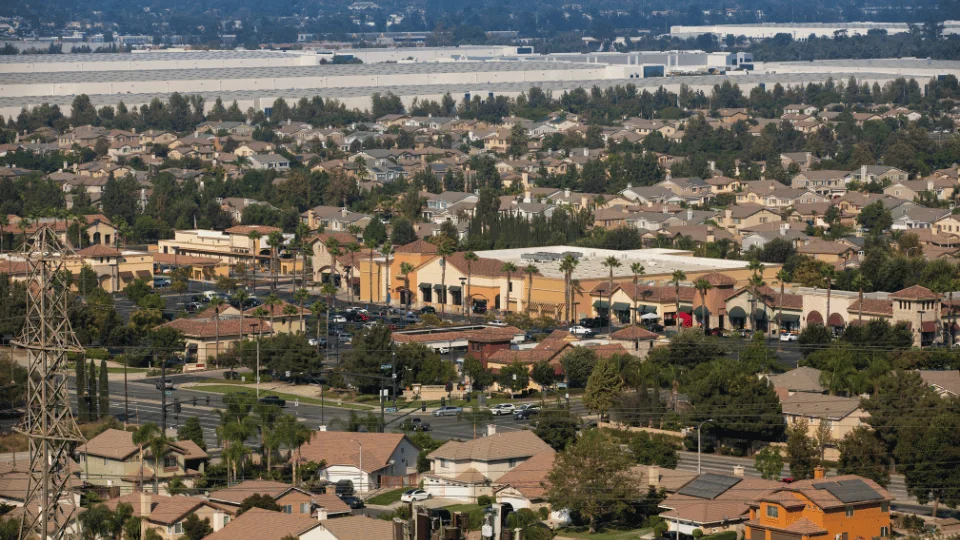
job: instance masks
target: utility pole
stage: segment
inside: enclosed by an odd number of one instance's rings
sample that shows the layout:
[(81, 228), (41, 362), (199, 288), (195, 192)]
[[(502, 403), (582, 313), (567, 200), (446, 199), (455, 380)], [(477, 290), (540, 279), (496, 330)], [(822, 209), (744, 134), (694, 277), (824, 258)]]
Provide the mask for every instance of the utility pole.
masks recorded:
[(67, 484), (70, 474), (68, 469), (70, 448), (85, 441), (72, 416), (67, 387), (68, 378), (64, 372), (68, 352), (84, 353), (73, 331), (67, 314), (68, 288), (60, 279), (65, 271), (64, 260), (74, 253), (60, 244), (55, 233), (48, 226), (42, 226), (32, 235), (31, 242), (21, 248), (20, 255), (26, 259), (31, 275), (26, 290), (26, 311), (24, 329), (14, 345), (27, 351), (28, 368), (25, 416), (16, 430), (28, 438), (30, 458), (24, 499), (26, 507), (36, 511), (24, 512), (20, 519), (19, 538), (64, 538), (68, 526), (76, 517), (77, 507), (72, 503), (71, 489)]
[(166, 359), (161, 359), (161, 424), (162, 434), (166, 436), (167, 418), (166, 391), (167, 391), (166, 382), (165, 369)]

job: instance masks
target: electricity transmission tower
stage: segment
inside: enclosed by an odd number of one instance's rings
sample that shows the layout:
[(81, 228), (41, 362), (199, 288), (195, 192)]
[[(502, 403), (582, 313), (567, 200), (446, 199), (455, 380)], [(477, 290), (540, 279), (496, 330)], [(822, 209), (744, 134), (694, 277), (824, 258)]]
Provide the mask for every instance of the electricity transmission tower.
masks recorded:
[(72, 445), (84, 441), (71, 412), (67, 387), (66, 362), (68, 352), (83, 352), (70, 324), (67, 312), (68, 288), (64, 279), (67, 275), (64, 263), (69, 254), (50, 228), (42, 225), (19, 252), (27, 261), (31, 275), (27, 285), (26, 317), (22, 335), (13, 343), (28, 353), (28, 373), (25, 417), (17, 430), (25, 435), (29, 442), (29, 470), (24, 512), (21, 519), (20, 538), (62, 539), (70, 522), (75, 518), (76, 506), (73, 501), (64, 499), (69, 490), (67, 483), (70, 476), (68, 454)]

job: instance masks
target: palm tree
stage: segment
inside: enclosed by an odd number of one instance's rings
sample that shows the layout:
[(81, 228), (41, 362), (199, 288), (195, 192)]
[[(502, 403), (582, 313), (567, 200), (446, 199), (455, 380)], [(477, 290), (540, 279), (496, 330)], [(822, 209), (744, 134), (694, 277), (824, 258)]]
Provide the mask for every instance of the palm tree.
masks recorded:
[(247, 234), (252, 243), (252, 247), (251, 249), (253, 254), (252, 269), (253, 280), (252, 287), (252, 292), (253, 296), (256, 296), (256, 275), (257, 267), (259, 263), (260, 247), (259, 241), (262, 235), (259, 231), (254, 230)]
[(330, 283), (325, 283), (320, 291), (328, 296), (328, 301), (326, 304), (326, 333), (328, 337), (328, 342), (327, 347), (329, 350), (329, 339), (330, 311), (333, 307), (333, 302), (335, 298), (336, 288)]
[(267, 307), (269, 319), (271, 323), (271, 326), (273, 326), (275, 316), (277, 309), (277, 307), (283, 304), (283, 302), (276, 294), (272, 293), (264, 300), (264, 306)]
[(840, 392), (848, 389), (852, 378), (856, 376), (857, 371), (849, 360), (848, 355), (840, 354), (828, 356), (822, 371), (820, 381), (828, 390), (831, 395), (836, 395)]
[(467, 291), (466, 300), (464, 303), (464, 309), (466, 312), (466, 316), (469, 322), (471, 315), (471, 310), (468, 304), (472, 302), (471, 284), (472, 272), (472, 264), (480, 259), (479, 258), (474, 251), (468, 251), (463, 255), (467, 268)]
[(413, 272), (415, 268), (412, 264), (406, 262), (402, 262), (399, 269), (404, 281), (404, 287), (406, 294), (406, 307), (409, 312), (412, 300), (412, 292), (410, 289), (409, 274)]
[(277, 288), (278, 277), (280, 268), (279, 259), (280, 248), (284, 245), (285, 240), (282, 231), (272, 231), (268, 236), (267, 242), (271, 249), (271, 263), (272, 285), (271, 289), (275, 292)]
[(329, 276), (329, 282), (333, 284), (336, 288), (336, 283), (335, 278), (337, 270), (337, 260), (342, 254), (339, 242), (334, 237), (327, 240), (325, 246), (331, 258), (331, 270)]
[(309, 294), (306, 288), (299, 288), (294, 293), (293, 297), (299, 308), (299, 326), (302, 332), (305, 334), (304, 317), (305, 316), (304, 309), (305, 301), (309, 298)]
[(0, 255), (3, 251), (3, 239), (5, 235), (5, 228), (9, 226), (9, 220), (6, 214), (0, 214)]
[(831, 314), (831, 295), (832, 283), (835, 278), (835, 272), (833, 267), (824, 267), (822, 270), (824, 280), (826, 284), (827, 291), (826, 300), (826, 312), (824, 324), (829, 328), (829, 321)]
[(391, 257), (393, 254), (393, 249), (389, 242), (384, 243), (380, 250), (380, 254), (385, 257), (385, 293), (384, 298), (389, 308), (391, 297), (390, 268)]
[(213, 296), (210, 300), (210, 306), (214, 311), (215, 332), (216, 346), (214, 358), (214, 362), (216, 365), (220, 350), (220, 309), (224, 302), (220, 296)]
[(506, 312), (510, 313), (511, 289), (511, 282), (512, 274), (518, 271), (518, 267), (512, 262), (507, 262), (502, 265), (500, 271), (506, 273), (507, 277), (506, 302), (505, 306)]
[(296, 226), (294, 230), (294, 237), (296, 246), (300, 252), (301, 265), (301, 287), (306, 288), (307, 284), (307, 261), (306, 250), (310, 243), (306, 240), (310, 232), (309, 227), (301, 221)]
[(601, 264), (604, 266), (609, 268), (609, 273), (608, 298), (610, 307), (608, 309), (608, 317), (611, 327), (613, 322), (612, 295), (614, 291), (614, 270), (622, 266), (620, 260), (613, 256), (608, 256)]
[(316, 300), (310, 307), (312, 314), (316, 316), (316, 351), (319, 352), (320, 334), (320, 313), (327, 311), (327, 307), (325, 303), (320, 300)]
[(539, 271), (538, 267), (534, 264), (531, 263), (523, 268), (523, 272), (527, 274), (528, 278), (527, 293), (526, 305), (525, 307), (527, 312), (530, 311), (532, 291), (532, 286), (533, 278), (534, 274), (538, 273)]
[(369, 266), (368, 270), (369, 276), (369, 302), (374, 303), (374, 273), (373, 269), (374, 265), (374, 256), (378, 246), (378, 243), (373, 238), (364, 238), (364, 244), (369, 250)]
[(565, 302), (565, 308), (566, 314), (565, 318), (569, 324), (572, 324), (572, 319), (575, 315), (573, 308), (572, 276), (575, 269), (579, 263), (579, 259), (573, 256), (568, 254), (560, 262), (559, 269), (564, 272)]
[(752, 259), (748, 265), (748, 269), (752, 272), (751, 278), (748, 281), (752, 291), (750, 320), (751, 324), (751, 331), (756, 331), (756, 313), (758, 298), (758, 289), (763, 286), (762, 278), (761, 277), (764, 270), (764, 265), (757, 259)]
[(858, 324), (862, 326), (863, 312), (864, 292), (864, 288), (868, 288), (872, 285), (861, 271), (857, 271), (853, 277), (852, 282), (853, 287), (858, 290), (858, 301), (859, 305), (858, 310)]
[[(31, 222), (28, 218), (24, 217), (19, 220), (17, 225), (22, 234), (22, 238), (21, 247), (25, 249), (26, 243), (26, 230), (31, 226)], [(77, 249), (82, 249), (82, 245), (78, 245)]]
[(133, 443), (138, 447), (140, 467), (139, 468), (139, 480), (140, 490), (144, 489), (143, 488), (144, 448), (150, 446), (154, 438), (158, 437), (161, 433), (159, 426), (152, 422), (147, 422), (140, 426), (133, 434)]
[(441, 313), (445, 315), (446, 297), (446, 286), (445, 282), (447, 262), (447, 257), (454, 253), (456, 247), (452, 239), (445, 235), (437, 235), (432, 237), (428, 240), (436, 246), (438, 255), (441, 257), (441, 285), (444, 296), (441, 306)]
[(266, 465), (267, 474), (271, 471), (272, 443), (275, 439), (275, 422), (282, 412), (278, 406), (271, 404), (264, 404), (258, 403), (255, 407), (255, 425), (260, 438), (262, 455), (262, 460)]
[(685, 272), (678, 269), (673, 272), (670, 282), (674, 284), (675, 288), (675, 293), (676, 309), (674, 317), (675, 323), (679, 331), (680, 324), (679, 320), (680, 306), (680, 283), (687, 279)]
[(709, 313), (705, 301), (705, 297), (708, 291), (713, 288), (712, 284), (705, 278), (699, 278), (694, 283), (694, 288), (699, 292), (701, 301), (700, 312), (701, 328), (706, 336), (708, 322), (709, 324)]
[[(242, 289), (238, 289), (233, 296), (234, 301), (237, 302), (238, 309), (240, 312), (239, 322), (240, 320), (239, 335), (239, 341), (242, 342), (244, 338), (244, 320), (245, 302), (250, 297), (248, 293)], [(239, 344), (237, 349), (241, 365), (242, 363), (242, 343)]]
[[(353, 275), (355, 270), (358, 270), (358, 266), (356, 263), (357, 259), (356, 254), (362, 250), (361, 245), (355, 242), (351, 242), (344, 246), (345, 252), (351, 254), (348, 278), (348, 292), (351, 304), (354, 300)], [(359, 283), (359, 276), (358, 281)]]
[(160, 464), (164, 454), (169, 445), (169, 440), (163, 432), (162, 432), (150, 439), (149, 444), (150, 450), (154, 458), (154, 493), (159, 493), (159, 478), (161, 469)]
[[(785, 283), (789, 280), (790, 276), (786, 269), (782, 268), (777, 272), (776, 277), (780, 284), (780, 292), (777, 321), (777, 331), (782, 333), (783, 329), (782, 320), (784, 296), (785, 294)], [(782, 349), (782, 341), (778, 339), (778, 351)]]
[(634, 324), (637, 322), (638, 312), (638, 299), (639, 295), (638, 290), (640, 276), (645, 275), (645, 267), (640, 263), (632, 263), (630, 268), (633, 275), (633, 288), (634, 286), (633, 297), (634, 303), (632, 320)]

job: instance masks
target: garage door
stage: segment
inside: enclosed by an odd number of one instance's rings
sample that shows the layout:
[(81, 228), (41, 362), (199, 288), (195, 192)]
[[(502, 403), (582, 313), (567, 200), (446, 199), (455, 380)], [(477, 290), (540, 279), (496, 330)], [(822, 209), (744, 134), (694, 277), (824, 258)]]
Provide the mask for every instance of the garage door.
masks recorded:
[(801, 536), (797, 535), (780, 532), (770, 531), (770, 540), (801, 540)]

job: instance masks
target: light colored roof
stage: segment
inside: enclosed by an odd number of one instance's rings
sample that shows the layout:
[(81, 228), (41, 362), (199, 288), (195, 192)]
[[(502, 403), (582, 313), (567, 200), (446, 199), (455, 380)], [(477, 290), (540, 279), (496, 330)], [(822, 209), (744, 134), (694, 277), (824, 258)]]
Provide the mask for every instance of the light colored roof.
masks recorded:
[(635, 341), (640, 340), (655, 340), (659, 338), (659, 335), (655, 333), (638, 326), (628, 326), (610, 335), (611, 339)]
[(807, 366), (802, 366), (778, 375), (768, 375), (767, 379), (772, 383), (774, 387), (780, 387), (792, 391), (822, 393), (826, 390), (820, 382), (821, 371), (817, 369)]
[(401, 433), (348, 433), (325, 431), (315, 431), (310, 441), (301, 446), (298, 454), (301, 460), (318, 462), (325, 461), (327, 466), (343, 465), (355, 467), (360, 467), (362, 461), (363, 471), (370, 473), (380, 470), (388, 466), (388, 462), (397, 447), (407, 437)]
[(239, 505), (245, 499), (255, 494), (268, 495), (275, 499), (282, 495), (291, 489), (295, 489), (293, 485), (275, 481), (265, 480), (247, 480), (237, 485), (214, 491), (210, 493), (209, 498), (214, 501), (219, 501), (227, 503)]
[(245, 540), (249, 539), (264, 540), (281, 540), (287, 536), (297, 537), (321, 525), (319, 521), (303, 514), (289, 514), (257, 508), (252, 508), (233, 519), (221, 530), (205, 537), (205, 540)]
[(463, 442), (450, 441), (427, 456), (432, 459), (447, 459), (455, 461), (466, 460), (471, 460), (487, 462), (507, 460), (515, 458), (530, 457), (551, 448), (531, 431), (517, 431), (506, 433), (497, 433), (493, 435)]
[(732, 487), (712, 499), (701, 498), (687, 495), (673, 494), (659, 504), (660, 508), (670, 509), (659, 515), (668, 518), (686, 520), (699, 524), (719, 523), (730, 520), (738, 520), (748, 516), (750, 502), (773, 492), (782, 484), (776, 481), (751, 478), (745, 478)]
[[(175, 320), (163, 325), (181, 331), (186, 337), (201, 338), (215, 338), (218, 331), (220, 338), (236, 337), (240, 335), (241, 323), (240, 319), (221, 319), (218, 327), (217, 320), (210, 318), (184, 318)], [(269, 321), (264, 321), (261, 329), (259, 320), (246, 317), (243, 321), (243, 334), (250, 335), (261, 333), (270, 335), (273, 331)]]
[(389, 539), (393, 538), (393, 523), (389, 521), (362, 516), (351, 516), (323, 521), (321, 525), (326, 529), (338, 540), (360, 540)]
[(946, 371), (920, 370), (918, 372), (925, 383), (929, 385), (938, 387), (944, 391), (955, 396), (960, 396), (960, 372), (953, 370)]
[[(77, 448), (76, 452), (116, 460), (123, 460), (138, 451), (139, 447), (133, 443), (133, 432), (110, 428)], [(186, 459), (202, 459), (209, 456), (192, 441), (177, 441), (169, 443), (169, 447), (175, 451), (182, 453)]]
[(919, 285), (915, 285), (891, 294), (889, 298), (896, 299), (921, 300), (932, 300), (940, 298), (938, 294), (925, 287)]
[(841, 483), (859, 480), (876, 492), (876, 498), (871, 500), (877, 502), (893, 500), (892, 495), (873, 480), (855, 475), (842, 475), (823, 479), (810, 479), (798, 481), (790, 484), (780, 484), (779, 491), (797, 492), (802, 494), (811, 501), (822, 509), (841, 508), (851, 503), (845, 503), (832, 494), (829, 490), (816, 487), (826, 483)]
[(133, 510), (133, 515), (138, 517), (147, 518), (149, 522), (171, 525), (182, 520), (201, 506), (206, 505), (217, 508), (206, 500), (198, 497), (178, 496), (168, 496), (153, 494), (146, 494), (149, 506), (149, 511), (145, 516), (141, 502), (141, 492), (136, 492), (111, 499), (103, 502), (109, 509), (114, 510), (121, 503), (129, 504)]
[(782, 398), (782, 407), (784, 414), (800, 416), (833, 419), (842, 419), (857, 410), (861, 401), (857, 398), (851, 398), (799, 392)]
[(327, 493), (310, 495), (313, 501), (317, 506), (325, 509), (329, 515), (334, 515), (347, 513), (347, 514), (351, 513), (351, 508), (339, 497), (335, 493), (329, 492)]
[(547, 475), (553, 467), (556, 453), (552, 448), (541, 452), (531, 457), (516, 467), (497, 479), (496, 483), (502, 486), (510, 485), (530, 500), (542, 498), (547, 489), (545, 483)]
[[(669, 493), (674, 493), (698, 476), (695, 472), (671, 469), (664, 467), (656, 467), (648, 465), (638, 465), (630, 468), (630, 473), (634, 477), (641, 488), (651, 485), (664, 488)], [(654, 479), (651, 478), (651, 472), (655, 469), (658, 473), (658, 478)]]

